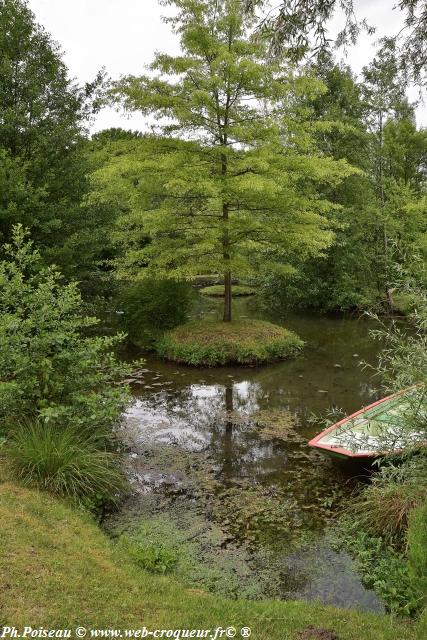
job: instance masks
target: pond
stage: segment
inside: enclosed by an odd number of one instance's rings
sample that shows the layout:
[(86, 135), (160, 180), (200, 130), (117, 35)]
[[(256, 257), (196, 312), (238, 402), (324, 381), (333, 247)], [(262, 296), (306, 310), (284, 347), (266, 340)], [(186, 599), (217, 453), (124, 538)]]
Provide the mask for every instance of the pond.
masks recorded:
[[(190, 586), (215, 591), (228, 597), (318, 599), (326, 603), (382, 612), (383, 607), (375, 595), (363, 587), (347, 555), (334, 549), (329, 542), (328, 525), (366, 471), (337, 465), (308, 447), (307, 441), (324, 426), (321, 419), (335, 406), (349, 413), (373, 401), (378, 396), (371, 373), (360, 366), (361, 362), (374, 363), (378, 347), (369, 336), (370, 322), (362, 318), (289, 315), (284, 321), (275, 319), (299, 334), (307, 342), (303, 353), (296, 359), (259, 367), (190, 368), (163, 361), (150, 354), (132, 386), (135, 401), (126, 414), (122, 434), (127, 452), (127, 469), (134, 493), (118, 512), (105, 524), (112, 535), (126, 534), (139, 540), (161, 540), (163, 544), (183, 550), (177, 566), (177, 576)], [(266, 317), (254, 301), (240, 300), (236, 306), (239, 316)], [(220, 314), (220, 301), (204, 299), (196, 311), (199, 316)]]

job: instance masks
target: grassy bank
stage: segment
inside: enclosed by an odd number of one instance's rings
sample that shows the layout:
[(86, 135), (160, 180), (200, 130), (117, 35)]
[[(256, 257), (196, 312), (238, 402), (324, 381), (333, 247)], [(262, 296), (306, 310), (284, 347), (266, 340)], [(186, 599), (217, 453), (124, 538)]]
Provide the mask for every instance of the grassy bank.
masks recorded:
[(280, 326), (265, 321), (244, 319), (227, 323), (216, 321), (193, 321), (179, 327), (165, 334), (157, 344), (157, 351), (162, 357), (179, 362), (192, 365), (223, 365), (228, 363), (253, 364), (268, 362), (293, 356), (302, 348), (303, 343), (296, 334)]
[(98, 628), (211, 628), (233, 625), (238, 629), (244, 626), (252, 627), (252, 637), (257, 640), (285, 640), (336, 636), (302, 634), (310, 625), (335, 632), (340, 640), (411, 640), (417, 638), (415, 627), (401, 624), (387, 617), (299, 602), (254, 602), (223, 600), (199, 591), (187, 589), (169, 578), (149, 575), (130, 563), (113, 548), (112, 544), (86, 515), (74, 511), (54, 498), (4, 482), (0, 487), (0, 584), (0, 622), (8, 625), (59, 628), (72, 628), (79, 626)]

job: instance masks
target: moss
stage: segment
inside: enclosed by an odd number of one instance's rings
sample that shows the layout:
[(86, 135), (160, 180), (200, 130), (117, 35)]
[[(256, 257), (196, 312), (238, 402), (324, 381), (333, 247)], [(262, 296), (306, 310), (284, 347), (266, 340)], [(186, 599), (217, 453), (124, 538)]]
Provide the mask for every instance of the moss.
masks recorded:
[(165, 334), (157, 344), (157, 351), (161, 357), (191, 365), (224, 365), (229, 363), (250, 364), (263, 363), (294, 356), (302, 347), (304, 343), (296, 334), (278, 325), (263, 321), (249, 319), (234, 321), (229, 323), (214, 321), (192, 321)]
[[(212, 285), (200, 289), (200, 294), (213, 297), (224, 297), (224, 285)], [(234, 285), (232, 291), (234, 297), (244, 297), (251, 296), (256, 294), (256, 290), (252, 287), (241, 285)]]
[(127, 559), (84, 514), (78, 513), (52, 497), (10, 484), (1, 484), (0, 489), (0, 548), (1, 620), (17, 627), (75, 628), (83, 625), (89, 629), (140, 629), (143, 625), (150, 629), (189, 629), (235, 626), (239, 630), (246, 626), (252, 628), (252, 636), (258, 640), (296, 640), (304, 629), (311, 625), (334, 630), (341, 640), (395, 640), (413, 640), (416, 636), (414, 630), (387, 617), (328, 607), (313, 603), (297, 602), (225, 600), (198, 590), (187, 589), (172, 578), (149, 575)]

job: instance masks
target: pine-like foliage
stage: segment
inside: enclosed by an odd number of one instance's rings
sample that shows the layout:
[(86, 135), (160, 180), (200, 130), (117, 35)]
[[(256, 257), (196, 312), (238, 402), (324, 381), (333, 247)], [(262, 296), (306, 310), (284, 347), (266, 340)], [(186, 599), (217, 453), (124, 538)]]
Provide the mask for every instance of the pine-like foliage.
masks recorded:
[[(239, 276), (252, 274), (272, 262), (286, 262), (286, 256), (297, 253), (303, 256), (317, 255), (333, 242), (333, 234), (328, 215), (335, 205), (319, 197), (319, 186), (334, 185), (354, 171), (344, 160), (337, 161), (317, 151), (314, 140), (319, 127), (330, 128), (332, 123), (314, 123), (307, 103), (325, 89), (321, 82), (298, 74), (285, 62), (268, 57), (268, 45), (254, 35), (253, 20), (244, 14), (239, 0), (171, 0), (162, 4), (174, 5), (175, 15), (170, 21), (181, 39), (182, 56), (157, 55), (148, 76), (125, 77), (115, 84), (113, 94), (128, 110), (138, 110), (159, 120), (162, 136), (133, 142), (129, 151), (113, 158), (96, 176), (96, 180), (126, 199), (126, 212), (121, 221), (120, 237), (128, 247), (119, 269), (120, 275), (137, 277), (151, 273), (190, 278), (199, 273), (222, 273), (225, 280), (225, 320), (231, 319), (231, 274)], [(150, 241), (140, 242), (144, 234)]]

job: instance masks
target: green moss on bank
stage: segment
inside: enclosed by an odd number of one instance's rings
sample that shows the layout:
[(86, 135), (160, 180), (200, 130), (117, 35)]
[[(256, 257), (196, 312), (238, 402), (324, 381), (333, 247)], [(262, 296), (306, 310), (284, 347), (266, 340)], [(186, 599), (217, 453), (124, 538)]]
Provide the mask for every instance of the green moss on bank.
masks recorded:
[[(200, 289), (200, 293), (207, 296), (214, 297), (224, 297), (224, 285), (212, 285)], [(235, 285), (232, 289), (233, 297), (245, 297), (252, 296), (256, 294), (256, 290), (252, 287), (241, 285)]]
[(316, 635), (299, 635), (312, 624), (319, 629), (333, 630), (341, 640), (411, 640), (417, 637), (414, 627), (401, 624), (388, 617), (333, 608), (306, 602), (256, 602), (219, 599), (206, 593), (185, 588), (173, 579), (149, 575), (128, 561), (85, 515), (72, 510), (63, 503), (45, 494), (27, 490), (12, 484), (0, 484), (0, 600), (1, 624), (19, 627), (24, 626), (73, 629), (82, 626), (99, 629), (139, 629), (145, 626), (150, 629), (215, 628), (219, 626), (252, 627), (252, 637), (258, 640), (292, 640)]
[(193, 321), (179, 327), (165, 334), (157, 344), (157, 351), (162, 357), (179, 362), (191, 365), (223, 365), (231, 363), (246, 364), (254, 364), (263, 363), (294, 356), (303, 346), (303, 341), (294, 333), (278, 325), (263, 321), (245, 319), (228, 323), (217, 321)]

